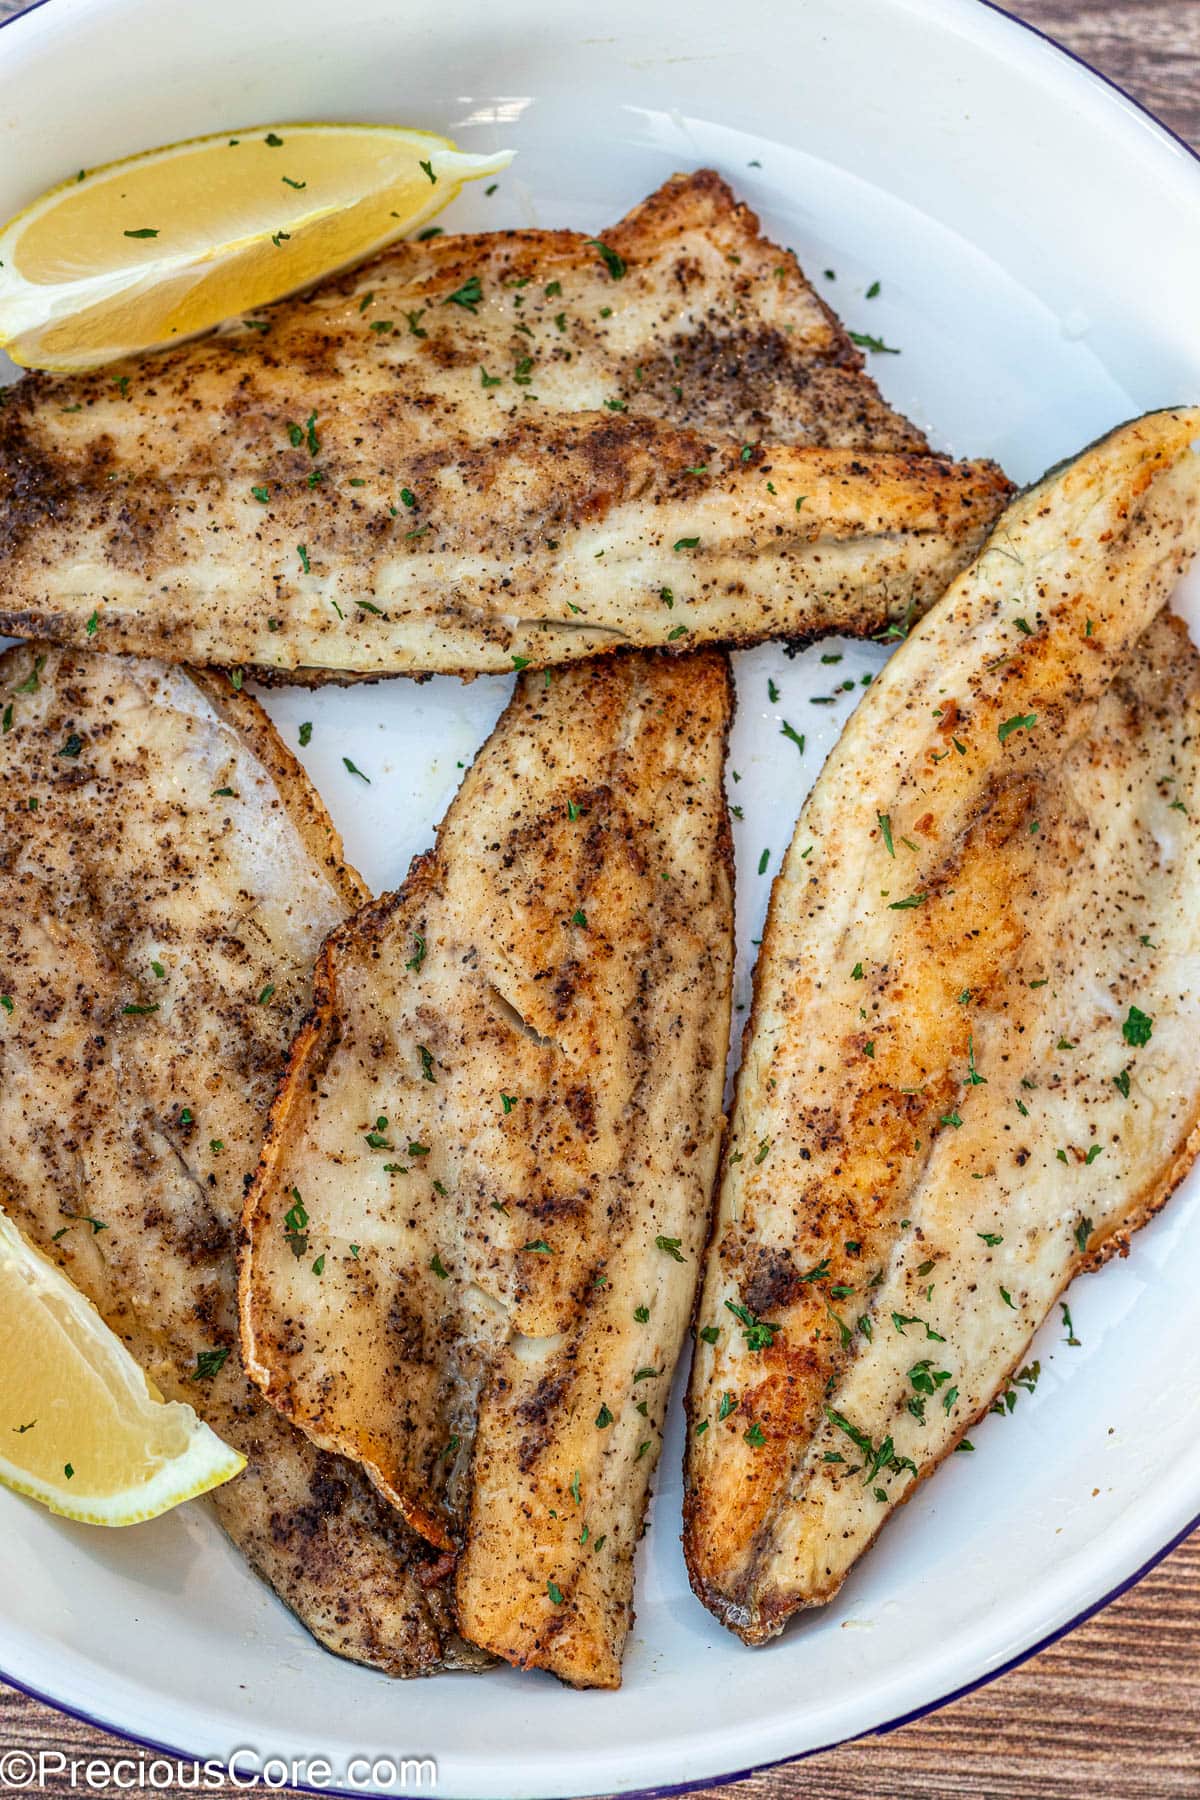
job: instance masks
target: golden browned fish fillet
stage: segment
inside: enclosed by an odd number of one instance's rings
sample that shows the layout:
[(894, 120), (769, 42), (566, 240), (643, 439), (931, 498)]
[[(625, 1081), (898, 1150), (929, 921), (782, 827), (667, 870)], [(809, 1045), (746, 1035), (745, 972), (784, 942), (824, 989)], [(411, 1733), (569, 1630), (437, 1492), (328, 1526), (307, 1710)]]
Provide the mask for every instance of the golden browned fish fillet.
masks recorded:
[(0, 812), (0, 950), (5, 1014), (0, 1032), (0, 1189), (5, 1207), (34, 1242), (61, 1262), (167, 1396), (187, 1400), (250, 1461), (244, 1473), (211, 1497), (222, 1524), (256, 1569), (328, 1648), (399, 1675), (479, 1659), (455, 1640), (449, 1601), (429, 1553), (352, 1464), (319, 1451), (266, 1405), (242, 1372), (236, 1337), (234, 1233), (286, 1045), (311, 1001), (311, 965), (324, 934), (366, 897), (320, 802), (256, 703), (220, 679), (158, 664), (32, 645), (0, 657)]
[(600, 241), (565, 232), (511, 232), (401, 244), (374, 264), (198, 343), (75, 378), (25, 377), (0, 411), (0, 630), (202, 664), (239, 665), (313, 681), (362, 674), (495, 671), (574, 660), (623, 645), (675, 647), (866, 629), (930, 602), (972, 557), (1009, 490), (996, 467), (926, 458), (924, 437), (885, 405), (839, 323), (716, 175), (704, 172), (672, 181)]
[(698, 1318), (686, 1478), (686, 1553), (696, 1593), (749, 1644), (772, 1637), (795, 1609), (828, 1600), (889, 1516), (1001, 1391), (1058, 1294), (1080, 1268), (1097, 1266), (1168, 1198), (1200, 1144), (1200, 997), (1190, 976), (1200, 954), (1200, 663), (1179, 623), (1157, 613), (1200, 538), (1200, 411), (1153, 414), (1122, 428), (1014, 503), (979, 561), (923, 621), (870, 689), (813, 789), (771, 899)]
[(322, 1444), (360, 1459), (385, 1493), (434, 1544), (461, 1548), (454, 1592), (463, 1635), (521, 1666), (546, 1667), (576, 1685), (616, 1687), (631, 1610), (634, 1561), (673, 1371), (690, 1313), (720, 1138), (732, 962), (731, 855), (721, 773), (732, 695), (725, 658), (710, 651), (687, 661), (649, 656), (611, 659), (553, 677), (527, 675), (448, 811), (433, 853), (417, 861), (403, 889), (361, 912), (330, 939), (317, 966), (315, 1014), (297, 1041), (247, 1208), (241, 1318), (247, 1367), (277, 1406)]

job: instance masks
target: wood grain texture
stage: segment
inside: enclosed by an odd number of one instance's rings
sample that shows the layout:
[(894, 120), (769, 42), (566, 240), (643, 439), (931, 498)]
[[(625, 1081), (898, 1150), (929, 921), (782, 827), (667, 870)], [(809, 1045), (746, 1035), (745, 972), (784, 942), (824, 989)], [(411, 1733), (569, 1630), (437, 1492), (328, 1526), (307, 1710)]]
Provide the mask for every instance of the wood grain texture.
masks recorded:
[[(916, 1724), (712, 1791), (715, 1800), (1045, 1800), (1164, 1800), (1200, 1792), (1200, 1533), (1172, 1553), (1135, 1588), (1094, 1619), (1016, 1670)], [(1012, 9), (1112, 78), (1194, 146), (1200, 143), (1200, 0), (1026, 0)], [(77, 1757), (114, 1755), (118, 1742), (0, 1686), (0, 1754), (11, 1748), (62, 1750)], [(31, 1794), (66, 1792), (61, 1780), (23, 1790)], [(22, 10), (19, 0), (0, 0), (0, 17)], [(719, 1702), (698, 1692), (697, 1705)]]

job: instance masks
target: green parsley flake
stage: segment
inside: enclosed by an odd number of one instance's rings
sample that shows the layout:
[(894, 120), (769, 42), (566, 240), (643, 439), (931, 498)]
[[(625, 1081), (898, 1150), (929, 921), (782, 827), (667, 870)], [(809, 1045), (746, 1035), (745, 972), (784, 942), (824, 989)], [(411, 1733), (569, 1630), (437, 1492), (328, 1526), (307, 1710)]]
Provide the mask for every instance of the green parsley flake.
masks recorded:
[(1032, 713), (1024, 715), (1016, 714), (1000, 724), (997, 729), (999, 742), (1003, 744), (1017, 730), (1029, 730), (1036, 724), (1037, 715)]
[(618, 281), (623, 279), (626, 273), (626, 264), (619, 254), (601, 240), (595, 239), (587, 241), (589, 247), (596, 249), (604, 261), (612, 281)]

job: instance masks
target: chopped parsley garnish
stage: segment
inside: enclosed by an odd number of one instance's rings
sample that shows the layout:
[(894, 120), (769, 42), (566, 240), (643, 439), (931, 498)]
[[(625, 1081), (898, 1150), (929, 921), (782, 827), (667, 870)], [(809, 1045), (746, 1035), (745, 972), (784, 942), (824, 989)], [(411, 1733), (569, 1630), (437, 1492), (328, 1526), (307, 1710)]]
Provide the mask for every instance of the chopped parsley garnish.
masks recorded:
[(686, 1260), (681, 1252), (681, 1239), (669, 1237), (660, 1234), (656, 1238), (656, 1246), (678, 1263), (682, 1263)]
[(292, 1191), (293, 1205), (284, 1216), (284, 1235), (295, 1257), (299, 1260), (306, 1254), (308, 1245), (307, 1229), (309, 1222), (309, 1217), (303, 1203), (298, 1189), (293, 1186)]
[(422, 936), (414, 934), (414, 952), (412, 957), (406, 962), (405, 967), (410, 971), (419, 972), (427, 953), (425, 940)]
[(899, 348), (889, 346), (881, 339), (870, 334), (850, 331), (848, 334), (853, 342), (861, 348), (877, 353), (900, 354)]
[(482, 288), (478, 277), (472, 276), (444, 300), (442, 304), (454, 304), (474, 314), (483, 298)]
[[(762, 1351), (771, 1348), (776, 1334), (783, 1328), (779, 1325), (759, 1318), (744, 1304), (726, 1299), (725, 1306), (738, 1320), (741, 1325), (747, 1350)], [(714, 1335), (707, 1341), (716, 1342), (716, 1328), (709, 1328)]]
[(1003, 745), (1011, 734), (1019, 730), (1030, 730), (1036, 723), (1037, 715), (1032, 713), (1024, 715), (1019, 714), (1013, 716), (998, 725), (997, 729), (999, 742)]
[(614, 1416), (606, 1404), (602, 1403), (595, 1420), (596, 1427), (600, 1429), (606, 1429), (612, 1424)]
[(782, 721), (781, 726), (781, 735), (795, 743), (800, 753), (804, 754), (806, 741), (804, 734), (797, 733), (793, 727), (786, 721)]
[(159, 234), (158, 228), (139, 228), (124, 231), (123, 235), (128, 238), (135, 239), (149, 239), (156, 238)]
[(767, 1441), (759, 1423), (755, 1421), (743, 1434), (744, 1440), (749, 1446), (757, 1448)]
[(394, 1146), (387, 1140), (388, 1120), (385, 1115), (378, 1115), (374, 1130), (365, 1134), (365, 1142), (373, 1149), (381, 1149), (390, 1151)]
[(1151, 1040), (1153, 1029), (1152, 1018), (1135, 1006), (1131, 1004), (1127, 1018), (1122, 1026), (1122, 1037), (1132, 1047), (1142, 1047)]
[(922, 1325), (925, 1331), (927, 1341), (945, 1342), (945, 1337), (933, 1330), (927, 1321), (915, 1315), (903, 1315), (893, 1311), (891, 1318), (894, 1328), (902, 1335), (907, 1335), (906, 1327), (910, 1325)]
[(973, 1041), (973, 1036), (968, 1037), (968, 1064), (967, 1083), (972, 1086), (987, 1085), (987, 1079), (979, 1075), (976, 1065)]
[(219, 1347), (214, 1349), (202, 1351), (197, 1354), (196, 1367), (190, 1378), (194, 1382), (212, 1379), (217, 1375), (229, 1357), (230, 1352), (228, 1347)]
[(435, 1251), (430, 1261), (429, 1266), (432, 1272), (441, 1280), (448, 1279), (448, 1272), (441, 1261), (439, 1253)]
[(890, 815), (882, 813), (877, 813), (877, 819), (886, 849), (890, 857), (894, 858), (895, 854), (891, 824)]
[(306, 721), (301, 724), (299, 728), (299, 741), (300, 747), (307, 747), (311, 741), (313, 726), (311, 721)]
[(626, 264), (619, 254), (601, 240), (588, 240), (588, 247), (596, 249), (604, 261), (612, 280), (617, 281), (623, 279), (626, 273)]
[(356, 766), (350, 758), (343, 756), (342, 760), (347, 771), (369, 785), (371, 784), (371, 778), (365, 774)]

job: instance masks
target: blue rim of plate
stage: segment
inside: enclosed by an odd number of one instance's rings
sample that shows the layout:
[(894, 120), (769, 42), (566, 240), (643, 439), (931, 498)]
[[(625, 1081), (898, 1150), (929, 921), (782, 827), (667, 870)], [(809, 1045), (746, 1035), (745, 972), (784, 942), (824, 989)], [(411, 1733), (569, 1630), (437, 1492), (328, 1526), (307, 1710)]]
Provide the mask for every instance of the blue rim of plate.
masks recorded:
[[(853, 1736), (741, 1769), (676, 1784), (625, 1790), (619, 1800), (672, 1800), (678, 1796), (700, 1793), (831, 1752), (845, 1744), (888, 1735), (982, 1689), (1054, 1645), (1132, 1589), (1200, 1526), (1200, 1512), (1132, 1573), (1090, 1605), (1005, 1662), (937, 1698)], [(1198, 164), (1200, 152), (1115, 81), (1035, 25), (1009, 11), (995, 0), (964, 0), (968, 4), (979, 5), (1032, 36), (1115, 94)], [(195, 1759), (189, 1752), (137, 1734), (32, 1687), (2, 1669), (0, 1678), (10, 1687), (68, 1717), (166, 1757), (187, 1763)], [(287, 1791), (326, 1796), (336, 1800), (393, 1800), (389, 1794), (364, 1788), (311, 1787), (301, 1784)], [(49, 4), (51, 0), (31, 0), (22, 11), (0, 20), (0, 30)], [(598, 1795), (583, 1800), (603, 1800)], [(248, 1783), (257, 1787), (259, 1777)]]

